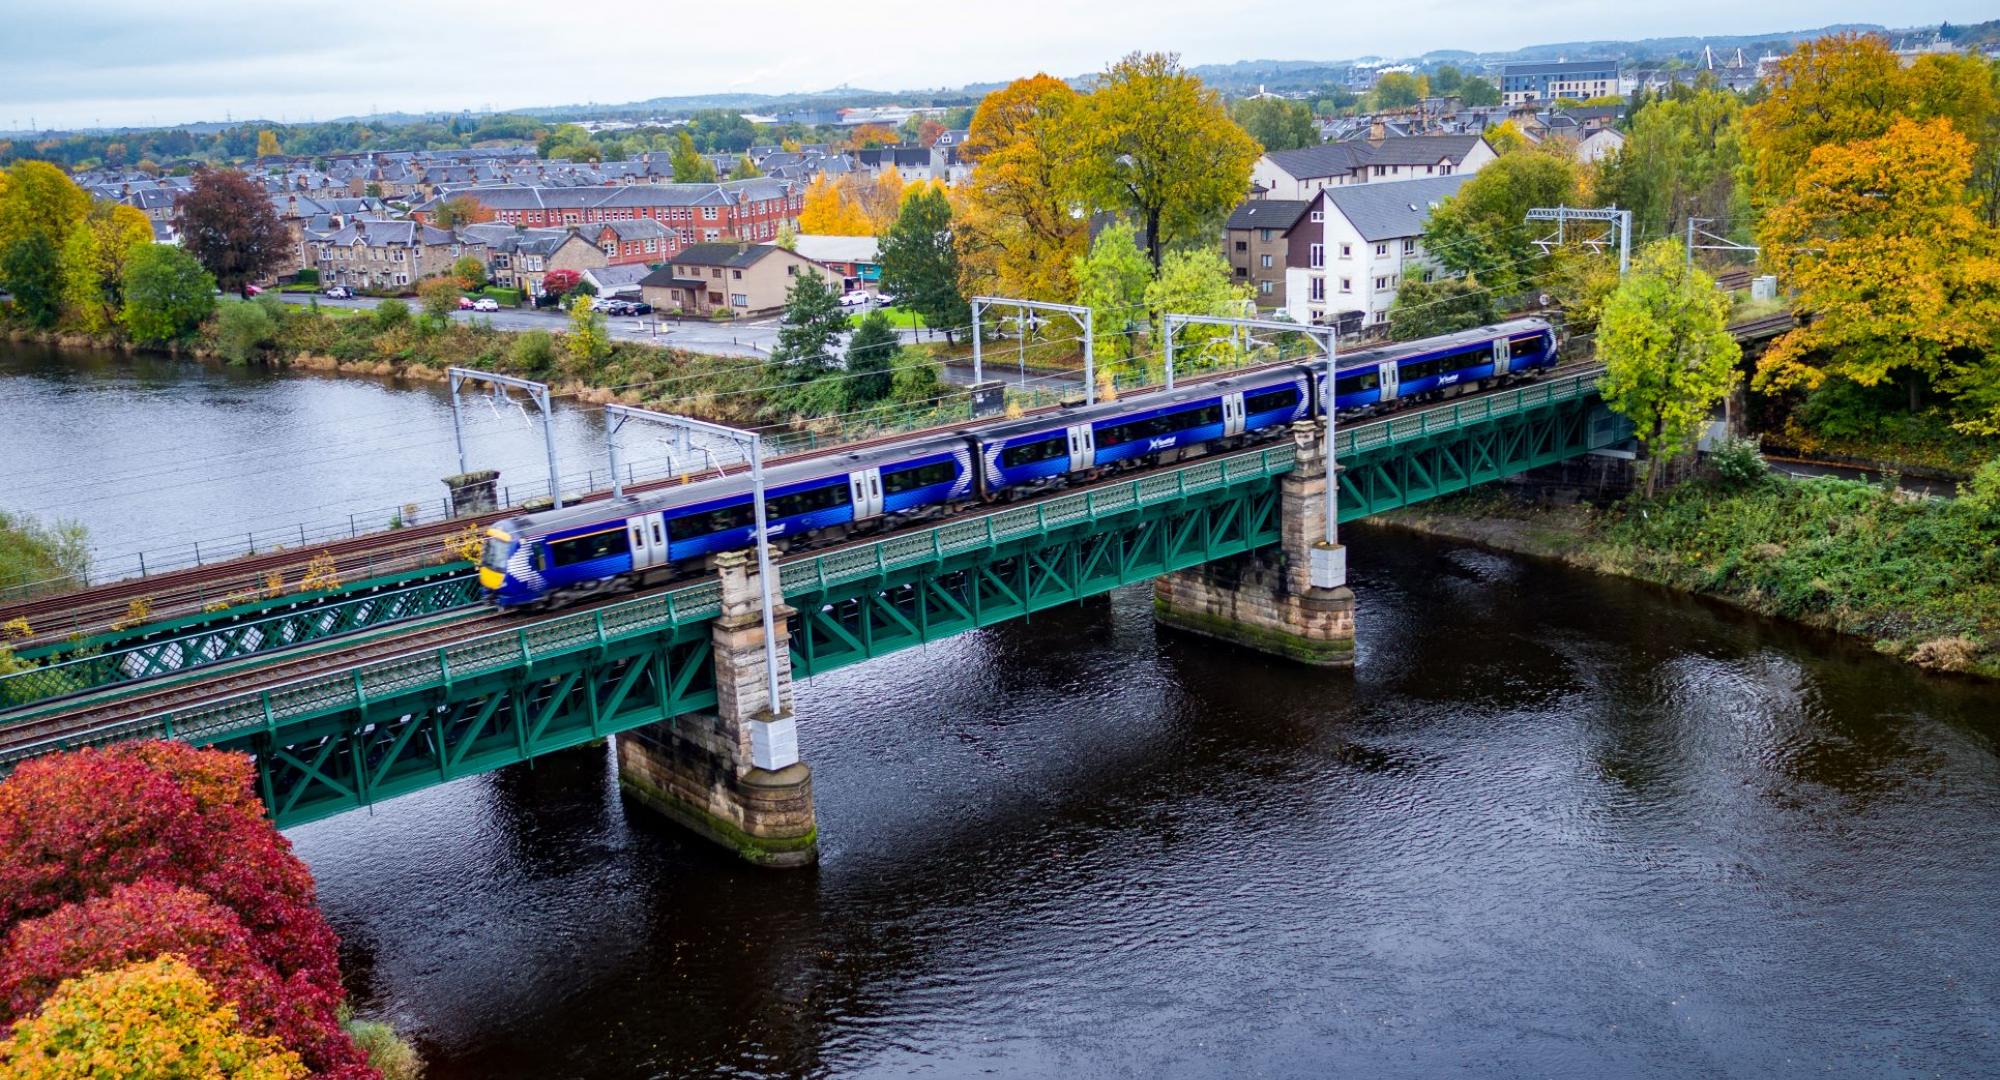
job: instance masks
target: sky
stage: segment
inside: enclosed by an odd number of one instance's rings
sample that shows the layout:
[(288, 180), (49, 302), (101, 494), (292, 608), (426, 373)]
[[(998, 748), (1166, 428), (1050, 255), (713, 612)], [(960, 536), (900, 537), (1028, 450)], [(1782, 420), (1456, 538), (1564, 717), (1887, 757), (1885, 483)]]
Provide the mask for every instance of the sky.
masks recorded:
[(1851, 21), (1897, 26), (1980, 21), (1997, 16), (1992, 0), (1762, 0), (1679, 0), (1671, 4), (1566, 0), (1398, 0), (1393, 4), (1300, 0), (768, 0), (704, 5), (568, 5), (512, 0), (346, 0), (334, 5), (274, 5), (265, 0), (204, 0), (196, 4), (162, 4), (154, 0), (0, 0), (0, 130), (170, 124), (255, 117), (293, 122), (383, 111), (430, 112), (639, 100), (659, 96), (723, 92), (795, 93), (838, 86), (904, 90), (1006, 80), (1041, 70), (1065, 76), (1091, 72), (1132, 49), (1178, 51), (1189, 65), (1252, 59), (1338, 60), (1370, 55), (1409, 56), (1436, 49), (1501, 50), (1555, 41), (1788, 31)]

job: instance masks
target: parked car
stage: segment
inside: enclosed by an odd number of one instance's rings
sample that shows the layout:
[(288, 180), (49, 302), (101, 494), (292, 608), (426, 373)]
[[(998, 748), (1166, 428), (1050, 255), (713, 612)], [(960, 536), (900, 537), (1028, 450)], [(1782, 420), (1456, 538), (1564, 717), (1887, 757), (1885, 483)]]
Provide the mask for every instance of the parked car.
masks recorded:
[(844, 294), (841, 298), (839, 303), (843, 309), (856, 310), (866, 310), (873, 298), (864, 291), (855, 291)]
[(629, 314), (634, 315), (643, 315), (650, 314), (654, 311), (651, 305), (643, 301), (628, 301)]
[(631, 306), (627, 301), (615, 299), (599, 299), (595, 305), (597, 310), (609, 316), (624, 316), (632, 314)]
[(244, 295), (248, 297), (254, 297), (262, 294), (265, 290), (261, 287), (253, 284), (251, 285), (246, 285), (244, 289)]
[(480, 297), (472, 306), (474, 310), (482, 312), (497, 312), (501, 309), (499, 303), (491, 297)]
[(353, 292), (348, 288), (341, 285), (334, 285), (326, 288), (323, 293), (329, 299), (353, 299)]
[(458, 306), (459, 310), (472, 310), (475, 305), (471, 297), (460, 296), (458, 299)]

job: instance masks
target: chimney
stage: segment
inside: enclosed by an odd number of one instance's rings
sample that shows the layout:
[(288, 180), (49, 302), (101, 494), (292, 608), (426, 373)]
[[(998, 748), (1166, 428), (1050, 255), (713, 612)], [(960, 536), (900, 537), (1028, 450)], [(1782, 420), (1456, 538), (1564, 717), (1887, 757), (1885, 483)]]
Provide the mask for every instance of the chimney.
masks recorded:
[(1379, 120), (1374, 120), (1370, 126), (1368, 140), (1373, 143), (1381, 143), (1387, 137), (1384, 123)]

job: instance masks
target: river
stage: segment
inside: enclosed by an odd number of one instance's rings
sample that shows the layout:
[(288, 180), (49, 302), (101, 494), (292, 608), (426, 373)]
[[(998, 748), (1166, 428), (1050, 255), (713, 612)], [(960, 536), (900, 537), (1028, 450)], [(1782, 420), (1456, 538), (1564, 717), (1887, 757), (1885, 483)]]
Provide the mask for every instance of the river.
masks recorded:
[[(1628, 582), (1378, 527), (1348, 532), (1360, 627), (1353, 673), (1314, 672), (1155, 629), (1143, 588), (826, 675), (799, 688), (800, 745), (814, 772), (823, 860), (814, 872), (759, 872), (684, 836), (619, 798), (608, 748), (587, 748), (431, 790), (290, 832), (317, 877), (360, 1012), (391, 1019), (423, 1047), (432, 1077), (875, 1076), (1968, 1076), (2000, 1071), (2000, 697), (1991, 686), (1927, 678), (1854, 645)], [(267, 414), (307, 393), (368, 394), (388, 415), (437, 418), (433, 391), (172, 368), (149, 393), (82, 365), (60, 374), (6, 367), (0, 402), (18, 402), (24, 379), (45, 434), (106, 414), (133, 432), (190, 433), (226, 378), (238, 411)], [(270, 426), (265, 451), (286, 461), (310, 461), (315, 429)], [(30, 445), (22, 484), (58, 482), (76, 453)], [(187, 481), (210, 517), (261, 489)], [(111, 472), (175, 455), (163, 444), (98, 463)], [(162, 527), (197, 528), (205, 519), (189, 510)]]

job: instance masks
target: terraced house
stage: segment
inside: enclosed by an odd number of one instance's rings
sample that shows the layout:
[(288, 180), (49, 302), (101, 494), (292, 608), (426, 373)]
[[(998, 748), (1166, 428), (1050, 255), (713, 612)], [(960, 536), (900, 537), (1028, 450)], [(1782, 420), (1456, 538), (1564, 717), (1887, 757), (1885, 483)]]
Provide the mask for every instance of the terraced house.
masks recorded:
[(344, 285), (354, 289), (403, 290), (427, 277), (448, 272), (456, 259), (470, 251), (486, 260), (485, 245), (474, 239), (412, 221), (355, 218), (329, 233), (313, 235), (308, 242), (323, 283)]
[(1475, 172), (1497, 156), (1481, 134), (1406, 136), (1372, 135), (1366, 138), (1264, 154), (1253, 166), (1252, 183), (1263, 197), (1304, 201), (1325, 188), (1373, 183), (1420, 180)]
[(781, 180), (763, 177), (708, 184), (637, 184), (607, 187), (477, 186), (439, 192), (439, 197), (414, 209), (413, 216), (427, 223), (445, 199), (464, 197), (476, 201), (499, 222), (533, 228), (649, 219), (673, 231), (680, 249), (697, 243), (752, 242), (774, 239), (784, 224), (795, 224), (803, 203), (803, 187)]

